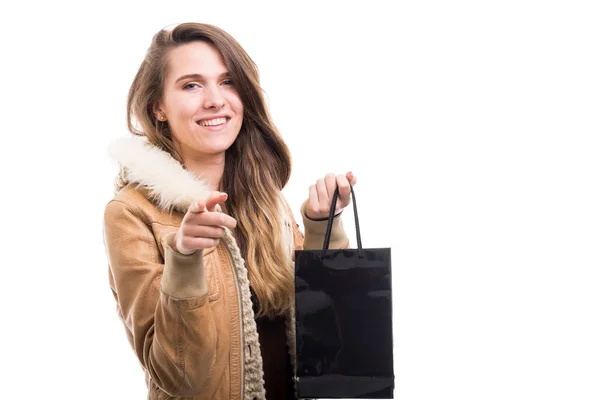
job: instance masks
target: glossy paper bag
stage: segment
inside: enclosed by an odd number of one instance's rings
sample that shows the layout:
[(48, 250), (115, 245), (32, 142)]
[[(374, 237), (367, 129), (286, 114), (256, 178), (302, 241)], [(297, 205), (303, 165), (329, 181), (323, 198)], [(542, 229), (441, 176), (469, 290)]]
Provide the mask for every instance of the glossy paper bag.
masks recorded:
[(362, 249), (355, 196), (352, 190), (358, 249), (329, 250), (329, 241), (338, 192), (336, 189), (332, 203), (327, 230), (322, 250), (308, 250), (296, 251), (295, 258), (296, 352), (297, 356), (296, 371), (297, 392), (298, 398), (370, 398), (388, 399), (393, 398), (394, 377), (393, 367), (391, 264), (391, 248)]

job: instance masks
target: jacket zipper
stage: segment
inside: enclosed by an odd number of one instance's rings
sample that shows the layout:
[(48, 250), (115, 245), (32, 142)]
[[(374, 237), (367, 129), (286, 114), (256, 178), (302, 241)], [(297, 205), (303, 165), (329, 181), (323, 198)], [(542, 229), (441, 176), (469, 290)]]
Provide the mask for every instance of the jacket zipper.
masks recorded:
[(245, 354), (246, 351), (243, 320), (242, 304), (242, 300), (241, 291), (236, 268), (234, 260), (229, 247), (225, 245), (225, 250), (229, 258), (230, 264), (234, 274), (235, 278), (235, 284), (237, 292), (239, 305), (238, 310), (238, 315), (240, 323), (240, 334), (241, 342), (240, 347), (242, 352), (241, 365), (241, 395), (240, 399), (243, 400), (245, 391), (244, 384)]

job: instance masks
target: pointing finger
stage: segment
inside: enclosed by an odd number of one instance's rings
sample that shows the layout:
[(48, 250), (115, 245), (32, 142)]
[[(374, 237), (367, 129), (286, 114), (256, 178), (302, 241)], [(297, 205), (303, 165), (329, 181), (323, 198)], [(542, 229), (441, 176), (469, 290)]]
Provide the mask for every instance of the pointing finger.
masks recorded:
[(207, 198), (206, 202), (206, 206), (207, 210), (212, 211), (214, 211), (217, 204), (219, 204), (227, 200), (228, 196), (226, 193), (218, 192), (214, 192)]

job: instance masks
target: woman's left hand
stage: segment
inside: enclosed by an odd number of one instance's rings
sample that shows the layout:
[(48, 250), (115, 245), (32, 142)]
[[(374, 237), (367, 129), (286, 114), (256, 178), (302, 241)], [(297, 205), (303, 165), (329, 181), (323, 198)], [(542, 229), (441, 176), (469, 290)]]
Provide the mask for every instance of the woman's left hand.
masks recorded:
[(316, 220), (328, 218), (335, 189), (339, 186), (339, 196), (337, 200), (335, 213), (337, 214), (349, 204), (351, 199), (350, 185), (354, 186), (357, 181), (356, 177), (350, 172), (345, 175), (340, 175), (328, 174), (323, 178), (317, 180), (316, 184), (310, 186), (309, 191), (309, 196), (305, 212), (307, 218)]

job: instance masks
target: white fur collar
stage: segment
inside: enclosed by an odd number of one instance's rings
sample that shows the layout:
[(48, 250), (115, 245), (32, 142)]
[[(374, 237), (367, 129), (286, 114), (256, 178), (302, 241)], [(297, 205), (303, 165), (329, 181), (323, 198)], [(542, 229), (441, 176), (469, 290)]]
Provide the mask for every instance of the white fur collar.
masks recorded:
[(169, 154), (150, 144), (143, 137), (129, 137), (116, 140), (109, 146), (109, 153), (112, 158), (128, 170), (127, 180), (132, 183), (137, 183), (147, 189), (151, 198), (155, 200), (159, 208), (167, 210), (175, 209), (184, 213), (193, 202), (207, 197), (211, 191), (206, 181), (202, 180), (190, 171), (184, 169), (182, 165)]
[[(127, 169), (127, 180), (131, 183), (137, 183), (148, 191), (150, 198), (154, 200), (159, 208), (170, 211), (172, 209), (185, 213), (189, 207), (194, 201), (207, 198), (211, 191), (207, 182), (186, 169), (168, 153), (152, 145), (144, 137), (124, 137), (116, 140), (109, 145), (109, 156)], [(281, 199), (279, 212), (284, 222), (281, 227), (282, 231), (283, 245), (286, 252), (293, 254), (294, 246), (292, 228), (292, 222), (285, 205), (285, 200), (281, 194)]]

